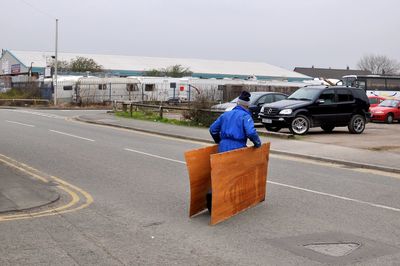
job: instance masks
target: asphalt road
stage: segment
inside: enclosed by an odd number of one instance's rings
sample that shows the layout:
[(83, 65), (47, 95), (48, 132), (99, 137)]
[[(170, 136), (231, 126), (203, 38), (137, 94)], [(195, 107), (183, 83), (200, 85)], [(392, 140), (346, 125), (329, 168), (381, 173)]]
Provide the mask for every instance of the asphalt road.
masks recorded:
[[(76, 122), (66, 118), (81, 114), (83, 111), (42, 111), (26, 110), (0, 110), (0, 154), (74, 185), (93, 197), (93, 202), (84, 208), (31, 218), (0, 221), (0, 265), (224, 265), (320, 265), (325, 263), (369, 265), (397, 265), (400, 261), (400, 175), (343, 167), (335, 165), (281, 156), (271, 156), (266, 201), (254, 208), (240, 214), (216, 226), (208, 226), (209, 216), (205, 213), (192, 219), (188, 218), (189, 184), (183, 155), (186, 150), (200, 147), (204, 144)], [(307, 249), (305, 245), (328, 243), (337, 245), (325, 249), (331, 256), (320, 255)], [(347, 256), (333, 256), (332, 250), (354, 243), (362, 245)]]

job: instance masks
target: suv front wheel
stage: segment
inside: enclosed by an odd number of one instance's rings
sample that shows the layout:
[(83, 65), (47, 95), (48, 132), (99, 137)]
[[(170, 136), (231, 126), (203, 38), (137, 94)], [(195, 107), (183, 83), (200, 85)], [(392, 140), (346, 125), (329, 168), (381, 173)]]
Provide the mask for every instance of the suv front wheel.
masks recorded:
[(293, 134), (299, 135), (303, 135), (307, 133), (310, 127), (310, 122), (309, 118), (303, 115), (297, 115), (292, 121), (289, 127), (290, 132)]
[(355, 116), (354, 114), (349, 123), (348, 128), (351, 134), (360, 134), (364, 131), (366, 123), (366, 119), (362, 115), (356, 114)]

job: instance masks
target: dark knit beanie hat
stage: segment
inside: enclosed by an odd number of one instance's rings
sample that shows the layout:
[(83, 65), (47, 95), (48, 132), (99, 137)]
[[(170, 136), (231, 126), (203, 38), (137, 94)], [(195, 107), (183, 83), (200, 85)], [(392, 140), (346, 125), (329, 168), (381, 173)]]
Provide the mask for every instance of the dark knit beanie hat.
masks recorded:
[(237, 104), (243, 105), (245, 106), (249, 106), (250, 100), (250, 93), (246, 91), (242, 91), (237, 102)]

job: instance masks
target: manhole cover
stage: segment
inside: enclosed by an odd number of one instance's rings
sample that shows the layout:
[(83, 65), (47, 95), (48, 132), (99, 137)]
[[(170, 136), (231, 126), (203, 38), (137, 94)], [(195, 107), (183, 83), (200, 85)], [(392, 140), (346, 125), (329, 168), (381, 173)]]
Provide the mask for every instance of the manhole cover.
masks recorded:
[(360, 247), (360, 244), (356, 243), (314, 243), (312, 244), (308, 244), (303, 246), (306, 248), (322, 254), (337, 257), (345, 256), (351, 253), (355, 250)]
[(375, 240), (366, 238), (360, 236), (339, 232), (324, 232), (320, 233), (317, 233), (301, 235), (270, 240), (272, 245), (289, 251), (299, 256), (305, 257), (310, 259), (324, 263), (330, 263), (340, 265), (351, 263), (358, 263), (362, 261), (382, 256), (399, 252), (398, 248)]

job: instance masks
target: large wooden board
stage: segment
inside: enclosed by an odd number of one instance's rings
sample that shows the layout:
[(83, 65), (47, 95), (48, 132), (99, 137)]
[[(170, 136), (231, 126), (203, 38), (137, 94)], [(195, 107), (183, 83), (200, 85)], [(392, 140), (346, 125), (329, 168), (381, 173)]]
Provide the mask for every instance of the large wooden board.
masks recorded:
[(268, 167), (270, 143), (265, 143), (260, 148), (248, 147), (223, 153), (211, 154), (212, 207), (211, 220), (212, 225), (219, 223), (246, 209), (256, 205), (265, 200), (266, 192), (266, 186)]
[(210, 156), (218, 152), (218, 145), (215, 145), (207, 147), (189, 151), (185, 153), (185, 157), (190, 181), (190, 206), (189, 215), (190, 217), (206, 209), (206, 195), (207, 191), (211, 188), (211, 175)]

